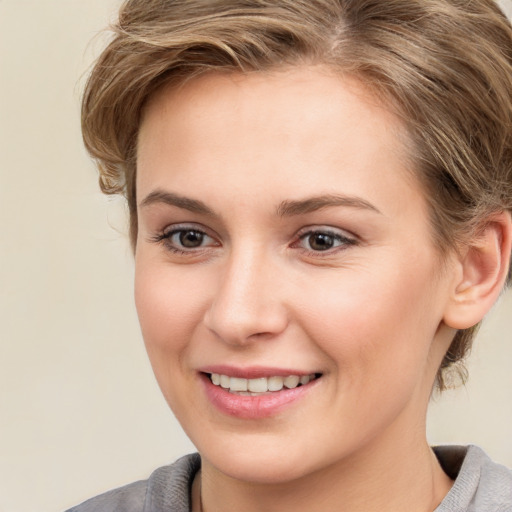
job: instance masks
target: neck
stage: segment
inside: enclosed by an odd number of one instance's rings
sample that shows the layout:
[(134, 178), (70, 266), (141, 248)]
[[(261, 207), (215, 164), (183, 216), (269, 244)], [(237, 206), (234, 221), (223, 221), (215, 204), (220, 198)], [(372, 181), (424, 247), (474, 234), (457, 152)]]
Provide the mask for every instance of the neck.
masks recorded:
[(315, 511), (320, 512), (367, 512), (371, 511), (388, 512), (432, 512), (437, 507), (451, 487), (452, 482), (445, 474), (424, 438), (412, 440), (390, 450), (383, 446), (371, 446), (359, 453), (320, 471), (292, 481), (269, 484), (239, 481), (220, 472), (203, 459), (201, 479), (202, 512), (285, 512)]

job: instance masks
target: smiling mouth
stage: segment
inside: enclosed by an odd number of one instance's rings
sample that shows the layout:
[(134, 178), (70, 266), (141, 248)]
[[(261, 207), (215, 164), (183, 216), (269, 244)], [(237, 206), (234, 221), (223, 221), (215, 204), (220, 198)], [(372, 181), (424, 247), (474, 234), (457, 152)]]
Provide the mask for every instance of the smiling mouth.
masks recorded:
[(208, 373), (207, 375), (213, 385), (220, 387), (233, 394), (245, 396), (259, 396), (278, 392), (284, 389), (294, 389), (301, 386), (304, 386), (321, 377), (321, 373), (314, 373), (307, 375), (300, 375), (276, 376), (246, 379), (248, 378), (231, 377), (227, 375), (212, 373)]

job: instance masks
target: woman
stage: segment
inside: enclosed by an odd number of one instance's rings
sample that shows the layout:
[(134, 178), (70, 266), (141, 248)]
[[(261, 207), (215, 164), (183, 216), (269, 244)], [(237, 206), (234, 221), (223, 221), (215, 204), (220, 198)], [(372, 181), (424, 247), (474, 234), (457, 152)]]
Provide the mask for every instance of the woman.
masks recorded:
[(148, 479), (90, 500), (73, 511), (374, 511), (512, 511), (512, 474), (492, 461), (478, 448), (429, 448), (425, 433), (426, 410), (433, 388), (445, 389), (450, 372), (465, 356), (479, 323), (495, 302), (507, 282), (512, 240), (512, 29), (493, 1), (430, 0), (279, 0), (165, 1), (129, 0), (122, 6), (114, 38), (93, 69), (83, 101), (83, 129), (86, 146), (99, 165), (101, 186), (106, 193), (124, 193), (128, 200), (136, 271), (135, 298), (146, 347), (162, 393), (199, 452), (157, 471)]

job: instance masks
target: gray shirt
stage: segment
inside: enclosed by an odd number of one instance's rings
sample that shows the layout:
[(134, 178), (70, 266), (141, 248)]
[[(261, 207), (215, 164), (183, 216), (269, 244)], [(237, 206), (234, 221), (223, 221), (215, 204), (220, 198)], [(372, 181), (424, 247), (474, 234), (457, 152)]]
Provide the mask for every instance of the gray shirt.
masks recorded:
[[(443, 501), (434, 512), (512, 512), (512, 471), (494, 462), (479, 448), (475, 446), (466, 447), (447, 446), (433, 448), (444, 470), (455, 482), (452, 488)], [(174, 463), (160, 468), (153, 472), (148, 480), (137, 482), (103, 494), (67, 511), (68, 512), (190, 512), (190, 490), (193, 479), (200, 466), (200, 458), (197, 453), (183, 457)]]

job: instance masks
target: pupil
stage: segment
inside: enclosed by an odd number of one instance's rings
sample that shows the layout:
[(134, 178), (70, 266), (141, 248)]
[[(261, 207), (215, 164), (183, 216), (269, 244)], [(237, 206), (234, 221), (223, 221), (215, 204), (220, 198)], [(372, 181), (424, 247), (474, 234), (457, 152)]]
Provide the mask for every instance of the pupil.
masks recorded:
[(333, 247), (334, 242), (334, 238), (330, 235), (323, 233), (317, 233), (309, 236), (309, 241), (310, 247), (314, 250), (320, 251), (324, 251), (329, 249)]
[(180, 243), (185, 247), (190, 248), (194, 248), (200, 246), (203, 240), (203, 234), (199, 232), (195, 231), (185, 231), (180, 234)]

